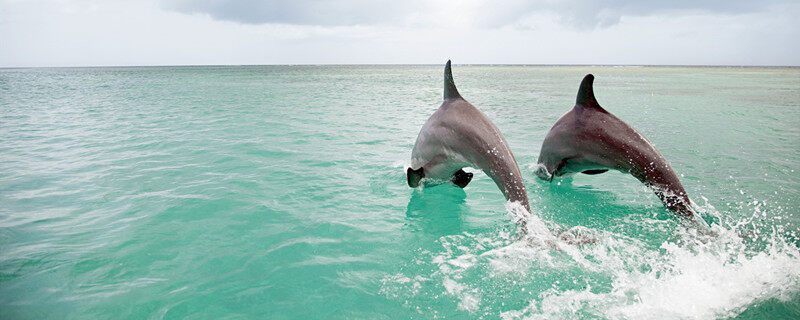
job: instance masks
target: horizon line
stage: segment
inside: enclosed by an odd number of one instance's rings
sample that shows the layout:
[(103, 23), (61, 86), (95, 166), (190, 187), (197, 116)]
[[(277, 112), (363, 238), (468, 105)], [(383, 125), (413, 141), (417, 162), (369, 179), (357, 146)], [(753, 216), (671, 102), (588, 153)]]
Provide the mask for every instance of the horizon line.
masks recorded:
[[(165, 64), (143, 65), (88, 65), (66, 66), (0, 66), (0, 69), (35, 69), (100, 68), (136, 68), (159, 67), (224, 67), (265, 66), (437, 66), (442, 65), (437, 63), (347, 63), (343, 64), (339, 63), (300, 63), (298, 64)], [(800, 65), (751, 65), (721, 64), (717, 65), (711, 64), (538, 64), (516, 63), (454, 63), (454, 65), (461, 66), (510, 66), (533, 67), (694, 67), (717, 68), (800, 68)]]

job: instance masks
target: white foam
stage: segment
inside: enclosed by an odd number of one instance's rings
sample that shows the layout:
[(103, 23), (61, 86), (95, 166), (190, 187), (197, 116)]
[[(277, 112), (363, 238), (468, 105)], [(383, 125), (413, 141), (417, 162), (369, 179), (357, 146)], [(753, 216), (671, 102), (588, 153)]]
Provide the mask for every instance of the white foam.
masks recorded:
[[(680, 225), (674, 222), (644, 219), (629, 223), (645, 224), (648, 229), (663, 231), (666, 225), (678, 234), (658, 245), (615, 233), (581, 227), (573, 230), (571, 236), (589, 234), (595, 244), (577, 246), (557, 236), (557, 227), (530, 213), (517, 203), (509, 203), (506, 208), (512, 220), (523, 225), (523, 232), (500, 230), (494, 233), (473, 235), (469, 233), (445, 236), (440, 239), (443, 250), (422, 258), (421, 263), (433, 263), (436, 271), (424, 278), (432, 281), (411, 281), (404, 277), (394, 280), (417, 283), (414, 291), (436, 290), (455, 299), (459, 309), (478, 315), (482, 312), (495, 315), (499, 313), (505, 319), (566, 319), (592, 317), (619, 319), (710, 319), (734, 317), (753, 305), (772, 299), (796, 299), (800, 293), (800, 250), (781, 236), (780, 228), (773, 228), (773, 232), (759, 236), (758, 240), (741, 238), (739, 227), (752, 225), (752, 221), (729, 221), (725, 227), (715, 224), (711, 226), (716, 236), (711, 238), (694, 235), (691, 228), (680, 231)], [(514, 300), (527, 299), (527, 304), (509, 310), (500, 308), (508, 294), (514, 294)], [(702, 214), (721, 217), (707, 202), (695, 208)], [(554, 282), (570, 282), (567, 286), (540, 287), (539, 279)], [(760, 216), (759, 206), (754, 206), (753, 216)], [(510, 282), (513, 288), (506, 288)]]
[(477, 292), (477, 289), (471, 289), (464, 285), (452, 279), (445, 277), (443, 283), (444, 288), (448, 294), (457, 296), (459, 300), (458, 305), (459, 309), (467, 311), (474, 311), (478, 309), (480, 302), (480, 297)]

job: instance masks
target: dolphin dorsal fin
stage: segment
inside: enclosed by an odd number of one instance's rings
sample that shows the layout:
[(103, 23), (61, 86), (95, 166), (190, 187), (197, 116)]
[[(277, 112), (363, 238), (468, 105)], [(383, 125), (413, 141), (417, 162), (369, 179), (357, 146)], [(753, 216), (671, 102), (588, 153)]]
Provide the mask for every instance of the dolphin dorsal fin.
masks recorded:
[(593, 84), (594, 76), (591, 74), (587, 74), (583, 79), (580, 85), (578, 92), (576, 101), (576, 105), (581, 105), (587, 107), (600, 107), (596, 100), (593, 91)]
[(456, 98), (461, 98), (461, 97), (454, 83), (452, 75), (451, 66), (451, 62), (452, 61), (448, 60), (445, 67), (444, 74), (444, 92), (443, 96), (445, 100)]

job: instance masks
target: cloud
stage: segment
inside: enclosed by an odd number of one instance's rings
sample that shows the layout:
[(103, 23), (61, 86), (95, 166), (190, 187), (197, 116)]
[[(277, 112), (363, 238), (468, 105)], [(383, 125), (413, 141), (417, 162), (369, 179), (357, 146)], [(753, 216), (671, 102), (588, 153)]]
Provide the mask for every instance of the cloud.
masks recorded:
[(778, 0), (751, 1), (747, 0), (710, 0), (706, 1), (686, 0), (661, 1), (619, 0), (598, 1), (594, 0), (471, 0), (456, 2), (440, 0), (412, 0), (404, 1), (368, 0), (296, 0), (292, 1), (270, 0), (161, 0), (162, 7), (178, 12), (207, 14), (215, 19), (250, 24), (281, 24), (335, 26), (370, 25), (389, 25), (402, 26), (415, 25), (438, 26), (453, 24), (474, 27), (495, 27), (518, 26), (530, 18), (544, 15), (555, 16), (562, 25), (579, 29), (601, 28), (616, 25), (624, 15), (633, 17), (667, 13), (678, 13), (738, 14), (759, 12), (782, 1)]
[(750, 1), (746, 0), (710, 0), (706, 1), (686, 0), (660, 1), (620, 0), (597, 1), (593, 0), (573, 0), (551, 1), (545, 0), (535, 1), (513, 0), (504, 0), (501, 6), (494, 2), (487, 2), (480, 10), (487, 18), (486, 22), (491, 25), (500, 26), (516, 23), (528, 16), (538, 13), (548, 13), (555, 14), (563, 25), (570, 26), (580, 29), (609, 27), (618, 24), (623, 16), (636, 17), (663, 14), (683, 15), (688, 14), (724, 14), (722, 15), (753, 13), (760, 12), (780, 2), (779, 0)]
[[(247, 23), (230, 8), (227, 18), (206, 12), (212, 3), (223, 7), (227, 1), (208, 2), (208, 8), (191, 7), (192, 1), (160, 0), (0, 0), (0, 66), (166, 65), (235, 64), (324, 64), (441, 63), (449, 58), (458, 63), (560, 64), (689, 64), (712, 65), (800, 65), (800, 44), (794, 40), (800, 38), (800, 3), (772, 3), (764, 9), (748, 3), (732, 2), (726, 7), (677, 3), (674, 7), (618, 1), (598, 5), (578, 0), (556, 2), (539, 0), (533, 2), (504, 0), (493, 5), (485, 0), (466, 0), (455, 6), (443, 0), (426, 0), (422, 3), (383, 4), (394, 9), (366, 7), (354, 1), (337, 2), (338, 8), (313, 12), (310, 0), (300, 0), (305, 6), (285, 5), (294, 15), (282, 14), (270, 20), (253, 9)], [(186, 6), (181, 10), (164, 10), (165, 1)], [(345, 12), (322, 19), (316, 15)], [(578, 10), (582, 3), (590, 4)]]
[(343, 0), (339, 1), (317, 0), (295, 0), (291, 1), (279, 0), (164, 0), (161, 5), (167, 9), (185, 13), (198, 13), (207, 14), (216, 19), (238, 22), (248, 24), (263, 24), (267, 23), (332, 26), (369, 25), (388, 23), (395, 23), (400, 19), (413, 13), (414, 4), (410, 2), (378, 0)]

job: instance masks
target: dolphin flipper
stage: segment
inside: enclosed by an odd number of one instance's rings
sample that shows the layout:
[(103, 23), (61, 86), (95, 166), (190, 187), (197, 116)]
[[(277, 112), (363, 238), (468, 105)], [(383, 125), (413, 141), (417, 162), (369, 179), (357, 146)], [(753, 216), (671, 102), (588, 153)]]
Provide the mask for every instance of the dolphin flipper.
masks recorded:
[(452, 181), (453, 183), (461, 188), (465, 188), (471, 181), (473, 177), (473, 173), (468, 173), (464, 171), (462, 170), (464, 169), (459, 169), (458, 171), (453, 174)]
[(549, 177), (548, 182), (552, 182), (555, 177), (563, 174), (562, 170), (566, 167), (568, 159), (569, 161), (570, 159), (568, 158), (563, 158), (552, 171)]
[(610, 170), (608, 169), (594, 169), (590, 170), (586, 170), (581, 172), (584, 174), (591, 175), (595, 175), (604, 173)]
[(415, 170), (411, 168), (408, 168), (407, 173), (407, 179), (408, 185), (412, 188), (417, 188), (419, 185), (420, 180), (425, 177), (424, 171), (423, 167), (418, 168), (420, 169)]

